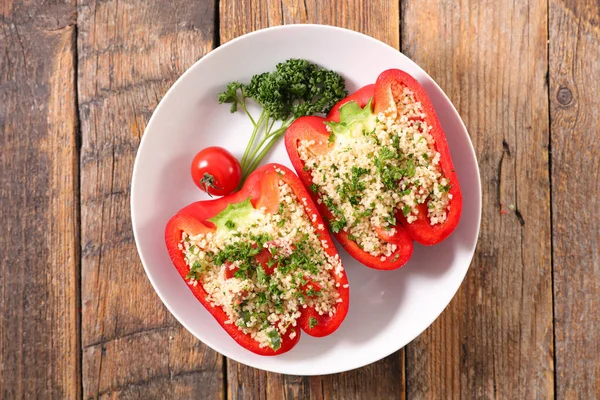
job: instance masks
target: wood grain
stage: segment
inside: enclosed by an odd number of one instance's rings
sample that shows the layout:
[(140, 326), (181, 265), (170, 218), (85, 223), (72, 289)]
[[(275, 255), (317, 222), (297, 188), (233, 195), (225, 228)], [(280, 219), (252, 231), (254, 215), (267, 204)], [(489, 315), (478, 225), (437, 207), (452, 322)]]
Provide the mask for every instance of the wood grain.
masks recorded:
[[(458, 0), (345, 1), (289, 0), (220, 0), (216, 11), (215, 0), (145, 2), (137, 0), (6, 0), (0, 2), (0, 215), (3, 230), (0, 241), (0, 398), (205, 398), (258, 399), (303, 398), (323, 399), (396, 398), (600, 398), (600, 256), (599, 179), (600, 63), (600, 6), (596, 0), (529, 0), (525, 2)], [(218, 42), (223, 43), (252, 30), (288, 23), (324, 23), (358, 30), (400, 49), (431, 74), (453, 101), (468, 128), (478, 156), (483, 184), (483, 221), (478, 249), (468, 276), (450, 306), (428, 330), (404, 350), (362, 369), (330, 376), (302, 377), (266, 373), (223, 358), (187, 333), (161, 304), (143, 273), (133, 241), (129, 211), (129, 191), (132, 166), (142, 133), (157, 103), (177, 77)]]
[(220, 398), (223, 394), (222, 357), (204, 346), (180, 326), (161, 303), (144, 274), (134, 243), (129, 213), (131, 172), (142, 133), (158, 102), (173, 82), (193, 63), (213, 47), (214, 25), (214, 2), (163, 1), (155, 2), (81, 0), (78, 7), (79, 103), (82, 139), (81, 160), (82, 280), (83, 397), (130, 398), (196, 398), (200, 393), (207, 398)]
[[(399, 47), (399, 1), (387, 1), (375, 2), (363, 0), (325, 2), (313, 0), (300, 1), (294, 0), (272, 1), (246, 0), (220, 0), (220, 32), (221, 44), (243, 34), (266, 27), (292, 23), (317, 23), (333, 25), (349, 28), (368, 34), (397, 48)], [(385, 359), (361, 369), (341, 374), (310, 378), (275, 374), (257, 370), (227, 359), (227, 394), (229, 399), (295, 399), (299, 398), (326, 399), (356, 399), (365, 398), (388, 399), (404, 399), (404, 352), (401, 350)]]
[(597, 213), (600, 206), (600, 164), (598, 156), (600, 152), (600, 101), (598, 97), (600, 90), (600, 4), (596, 1), (566, 1), (552, 0), (550, 4), (550, 88), (552, 147), (552, 209), (555, 312), (557, 391), (558, 398), (600, 398), (600, 218)]
[(356, 0), (343, 1), (295, 0), (220, 0), (220, 32), (221, 44), (249, 32), (273, 26), (298, 23), (311, 23), (324, 24), (343, 27), (364, 33), (384, 42), (395, 48), (399, 48), (399, 2), (391, 0), (380, 1)]
[(3, 226), (0, 241), (0, 398), (78, 398), (80, 391), (78, 318), (79, 222), (77, 209), (78, 187), (77, 115), (76, 108), (74, 3), (68, 2), (47, 4), (43, 1), (7, 1), (0, 6), (0, 141), (0, 220)]
[(434, 78), (454, 103), (467, 126), (477, 152), (483, 187), (483, 218), (478, 248), (466, 280), (449, 307), (433, 325), (407, 348), (407, 392), (409, 398), (552, 398), (554, 393), (549, 166), (548, 157), (549, 136), (547, 70), (547, 2), (538, 0), (524, 2), (463, 0), (458, 2), (435, 0), (407, 0), (402, 3), (402, 50)]

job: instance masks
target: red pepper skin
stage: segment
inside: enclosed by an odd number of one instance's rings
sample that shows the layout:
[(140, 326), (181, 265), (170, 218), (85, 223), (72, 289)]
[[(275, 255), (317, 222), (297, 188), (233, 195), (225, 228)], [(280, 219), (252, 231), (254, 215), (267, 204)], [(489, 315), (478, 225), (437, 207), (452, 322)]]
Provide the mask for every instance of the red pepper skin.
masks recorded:
[[(266, 212), (276, 213), (279, 206), (279, 194), (277, 182), (281, 179), (287, 183), (304, 208), (320, 239), (329, 246), (323, 250), (331, 256), (338, 255), (331, 237), (326, 230), (319, 230), (318, 225), (324, 223), (308, 193), (300, 181), (290, 169), (278, 164), (269, 164), (255, 170), (248, 178), (240, 191), (218, 199), (195, 202), (182, 209), (170, 219), (166, 226), (165, 235), (166, 246), (172, 261), (184, 281), (189, 271), (182, 252), (178, 247), (184, 231), (191, 235), (215, 231), (215, 225), (208, 220), (226, 208), (228, 204), (241, 202), (249, 198), (254, 208), (266, 207)], [(315, 311), (311, 308), (301, 309), (302, 314), (296, 327), (289, 327), (287, 333), (282, 336), (281, 347), (276, 351), (269, 347), (260, 348), (257, 342), (233, 324), (225, 324), (229, 316), (219, 307), (213, 307), (206, 299), (207, 294), (200, 282), (195, 286), (188, 285), (195, 296), (234, 340), (244, 348), (259, 355), (271, 356), (285, 353), (295, 346), (301, 335), (300, 329), (313, 336), (323, 336), (333, 333), (340, 325), (346, 316), (349, 305), (349, 288), (346, 274), (342, 270), (342, 277), (333, 274), (334, 280), (341, 285), (337, 289), (343, 302), (337, 304), (333, 317), (325, 317), (321, 316), (316, 327), (309, 329), (307, 314), (313, 315)], [(293, 339), (288, 338), (291, 332), (297, 333)], [(316, 220), (312, 222), (312, 214), (316, 214)], [(301, 199), (307, 199), (305, 204)]]
[(409, 88), (414, 94), (416, 101), (421, 102), (425, 116), (424, 121), (433, 128), (430, 132), (434, 139), (435, 150), (440, 153), (440, 167), (444, 176), (449, 180), (451, 185), (449, 193), (453, 195), (449, 203), (450, 208), (447, 213), (447, 219), (444, 223), (431, 225), (427, 216), (427, 204), (420, 204), (416, 220), (409, 224), (401, 211), (396, 214), (396, 219), (402, 223), (412, 238), (419, 243), (425, 245), (433, 245), (439, 243), (451, 234), (458, 224), (462, 209), (462, 196), (459, 182), (453, 164), (445, 135), (434, 108), (424, 88), (411, 76), (405, 72), (397, 69), (392, 69), (381, 72), (375, 84), (374, 113), (384, 113), (391, 107), (395, 107), (394, 90), (404, 86)]
[(345, 104), (351, 101), (355, 101), (361, 108), (364, 108), (370, 99), (374, 98), (375, 84), (370, 84), (361, 88), (352, 94), (339, 101), (330, 111), (327, 115), (327, 121), (339, 122), (340, 118), (340, 114), (339, 109)]
[[(333, 234), (350, 255), (366, 266), (377, 270), (391, 270), (399, 268), (410, 259), (413, 249), (413, 241), (402, 225), (396, 225), (394, 234), (390, 235), (383, 229), (378, 230), (378, 236), (383, 240), (397, 245), (396, 251), (382, 261), (381, 257), (376, 257), (361, 249), (354, 241), (349, 239), (347, 232), (342, 230)], [(317, 143), (310, 147), (316, 151), (328, 152), (328, 138), (330, 134), (324, 125), (325, 119), (314, 116), (308, 116), (297, 119), (288, 129), (285, 134), (285, 144), (289, 157), (303, 184), (308, 188), (313, 182), (310, 172), (304, 170), (304, 164), (298, 152), (298, 145), (301, 140), (313, 140)], [(328, 221), (334, 218), (323, 202), (317, 202), (318, 194), (310, 192), (312, 198), (324, 218)], [(360, 104), (363, 108), (368, 102), (370, 98), (368, 98)]]
[[(317, 153), (324, 153), (328, 151), (327, 141), (329, 134), (324, 125), (325, 121), (339, 122), (339, 111), (342, 105), (350, 101), (356, 101), (361, 108), (365, 106), (372, 97), (374, 113), (385, 112), (395, 105), (392, 89), (399, 86), (406, 86), (414, 92), (417, 101), (421, 102), (426, 116), (425, 120), (433, 129), (431, 133), (435, 141), (435, 150), (440, 153), (440, 167), (445, 177), (450, 180), (452, 198), (446, 222), (431, 226), (427, 217), (427, 204), (419, 205), (418, 219), (409, 224), (400, 209), (396, 214), (396, 220), (400, 222), (396, 227), (395, 234), (390, 237), (384, 229), (376, 229), (380, 239), (398, 245), (397, 251), (382, 262), (380, 258), (372, 256), (358, 247), (354, 241), (349, 240), (345, 231), (333, 234), (351, 256), (370, 268), (379, 269), (396, 269), (405, 264), (411, 256), (413, 248), (412, 240), (425, 245), (434, 245), (445, 239), (457, 226), (462, 209), (462, 196), (459, 183), (453, 165), (445, 136), (432, 104), (424, 89), (414, 78), (402, 71), (394, 69), (385, 71), (379, 75), (376, 84), (365, 86), (336, 104), (325, 119), (317, 117), (304, 117), (297, 120), (286, 130), (285, 139), (286, 149), (293, 165), (304, 185), (308, 187), (313, 183), (310, 172), (304, 170), (304, 164), (298, 153), (298, 145), (301, 140), (314, 140), (317, 144), (310, 147)], [(317, 202), (318, 195), (311, 192), (312, 199), (317, 203), (322, 215), (328, 220), (333, 217), (325, 205)]]

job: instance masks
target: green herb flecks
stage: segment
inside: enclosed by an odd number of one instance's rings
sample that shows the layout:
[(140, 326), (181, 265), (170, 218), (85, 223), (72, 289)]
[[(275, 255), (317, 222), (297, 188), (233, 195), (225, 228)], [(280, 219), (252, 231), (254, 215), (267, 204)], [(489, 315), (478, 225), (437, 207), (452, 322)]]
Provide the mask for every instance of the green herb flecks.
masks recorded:
[(403, 214), (405, 217), (409, 215), (411, 210), (411, 207), (409, 205), (405, 205), (402, 210)]
[(270, 347), (274, 350), (278, 350), (281, 346), (281, 337), (279, 333), (275, 328), (267, 333), (268, 338), (269, 336), (270, 342)]
[(331, 132), (328, 138), (328, 143), (331, 144), (335, 143), (335, 133)]
[(241, 241), (229, 244), (220, 252), (214, 256), (214, 261), (215, 265), (220, 266), (227, 262), (232, 263), (236, 262), (239, 268), (234, 274), (235, 277), (241, 279), (247, 278), (249, 274), (255, 267), (256, 262), (255, 257), (261, 252), (262, 246), (272, 238), (266, 234), (262, 234), (257, 236), (252, 236), (250, 241)]
[(194, 261), (191, 266), (190, 270), (186, 276), (186, 280), (192, 279), (195, 280), (199, 280), (201, 275), (204, 271), (203, 267), (199, 261)]
[(233, 221), (229, 220), (225, 223), (225, 226), (230, 229), (234, 229), (236, 226), (236, 225)]
[(369, 169), (353, 166), (351, 170), (350, 174), (346, 174), (346, 178), (341, 186), (339, 187), (338, 192), (342, 201), (348, 200), (351, 204), (355, 206), (359, 204), (361, 195), (364, 190), (366, 186), (364, 181), (360, 179), (361, 177), (370, 173)]
[(343, 216), (341, 216), (331, 221), (330, 224), (331, 229), (334, 233), (338, 233), (344, 228), (347, 226), (347, 219)]
[(268, 276), (267, 276), (265, 271), (261, 265), (258, 265), (256, 271), (257, 269), (257, 281), (262, 284), (266, 283), (267, 281)]

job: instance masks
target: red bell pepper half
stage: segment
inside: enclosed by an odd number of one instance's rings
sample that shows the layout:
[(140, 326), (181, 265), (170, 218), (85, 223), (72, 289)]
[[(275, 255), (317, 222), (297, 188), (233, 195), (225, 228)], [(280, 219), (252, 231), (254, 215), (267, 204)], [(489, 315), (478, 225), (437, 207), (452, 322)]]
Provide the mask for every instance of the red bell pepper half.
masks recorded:
[[(326, 229), (321, 229), (324, 223), (308, 193), (300, 181), (290, 169), (278, 164), (269, 164), (255, 170), (248, 178), (240, 191), (215, 200), (199, 201), (191, 204), (181, 210), (171, 218), (167, 225), (165, 233), (166, 246), (172, 261), (182, 278), (189, 283), (190, 268), (186, 263), (181, 247), (183, 231), (192, 236), (218, 231), (219, 227), (209, 220), (218, 215), (229, 206), (237, 205), (249, 200), (254, 209), (264, 208), (266, 213), (276, 214), (280, 206), (279, 181), (285, 182), (302, 205), (320, 241), (324, 244), (322, 250), (331, 257), (339, 257), (332, 240)], [(341, 301), (336, 303), (333, 317), (326, 314), (321, 315), (312, 307), (300, 308), (301, 316), (296, 320), (297, 326), (289, 326), (286, 332), (281, 338), (281, 346), (275, 350), (271, 347), (259, 347), (259, 343), (232, 323), (227, 323), (229, 316), (220, 306), (213, 306), (207, 299), (208, 294), (200, 281), (195, 285), (188, 285), (195, 296), (234, 340), (245, 348), (259, 355), (278, 355), (286, 352), (295, 346), (300, 337), (300, 328), (312, 336), (321, 337), (333, 333), (340, 325), (346, 316), (349, 305), (349, 295), (348, 280), (343, 269), (339, 275), (331, 271), (331, 277), (336, 281), (336, 290)], [(263, 266), (263, 270), (269, 276), (277, 265), (267, 249), (263, 249), (254, 258), (256, 263)], [(308, 297), (322, 289), (308, 278), (301, 288)], [(236, 272), (226, 269), (225, 279), (230, 278)]]
[[(374, 256), (360, 248), (356, 242), (350, 239), (347, 232), (343, 230), (333, 234), (350, 255), (368, 267), (381, 270), (391, 270), (399, 268), (410, 259), (413, 249), (413, 241), (402, 226), (397, 226), (393, 235), (389, 235), (384, 229), (379, 229), (377, 233), (380, 239), (396, 245), (397, 249), (382, 262), (381, 257)], [(285, 136), (286, 148), (291, 161), (300, 178), (306, 187), (310, 187), (313, 183), (311, 172), (304, 169), (304, 164), (298, 152), (298, 146), (301, 140), (313, 140), (318, 144), (311, 146), (312, 151), (324, 152), (328, 151), (327, 141), (330, 134), (323, 123), (325, 119), (315, 116), (308, 116), (297, 119), (287, 130)], [(319, 194), (309, 191), (321, 214), (327, 221), (331, 221), (334, 217), (332, 213), (323, 202), (319, 202)], [(362, 107), (369, 101), (368, 97), (366, 101), (357, 99)]]
[[(457, 226), (462, 207), (462, 196), (452, 162), (444, 133), (430, 100), (422, 86), (408, 74), (399, 70), (388, 70), (380, 74), (375, 85), (365, 86), (341, 101), (333, 107), (326, 118), (312, 116), (300, 118), (289, 127), (285, 135), (286, 148), (292, 163), (300, 178), (306, 187), (313, 185), (313, 179), (310, 171), (306, 169), (304, 161), (300, 157), (298, 147), (303, 140), (312, 140), (316, 143), (310, 146), (310, 151), (316, 155), (328, 152), (330, 148), (328, 144), (330, 133), (325, 126), (328, 122), (340, 122), (340, 107), (353, 100), (363, 109), (371, 99), (375, 114), (388, 111), (392, 107), (396, 106), (394, 95), (396, 88), (407, 87), (414, 93), (416, 101), (421, 102), (427, 125), (434, 127), (430, 133), (435, 141), (435, 151), (440, 153), (440, 166), (444, 176), (451, 182), (449, 193), (452, 194), (446, 221), (432, 226), (427, 219), (427, 203), (419, 205), (418, 219), (409, 224), (403, 212), (399, 210), (395, 215), (397, 223), (393, 235), (384, 229), (376, 228), (376, 232), (381, 240), (398, 245), (396, 251), (382, 261), (381, 257), (376, 257), (361, 249), (354, 241), (349, 239), (347, 232), (341, 230), (334, 235), (351, 256), (367, 266), (376, 269), (387, 270), (399, 268), (406, 263), (412, 254), (414, 240), (422, 244), (431, 245), (438, 243), (447, 237)], [(319, 201), (320, 194), (310, 191), (311, 195), (325, 219), (329, 222), (334, 216), (324, 203)]]
[(431, 225), (427, 218), (427, 203), (419, 205), (419, 213), (416, 220), (409, 224), (401, 211), (396, 217), (408, 231), (411, 237), (419, 243), (426, 245), (433, 245), (439, 243), (451, 234), (458, 224), (462, 209), (462, 194), (445, 135), (434, 108), (424, 88), (411, 76), (405, 72), (397, 69), (389, 69), (380, 74), (375, 84), (374, 110), (376, 114), (385, 112), (391, 107), (395, 107), (395, 101), (394, 92), (401, 87), (408, 87), (414, 94), (416, 100), (421, 102), (425, 116), (424, 121), (433, 128), (430, 133), (433, 137), (435, 149), (440, 155), (439, 165), (443, 174), (451, 183), (449, 193), (452, 195), (446, 221), (441, 224)]

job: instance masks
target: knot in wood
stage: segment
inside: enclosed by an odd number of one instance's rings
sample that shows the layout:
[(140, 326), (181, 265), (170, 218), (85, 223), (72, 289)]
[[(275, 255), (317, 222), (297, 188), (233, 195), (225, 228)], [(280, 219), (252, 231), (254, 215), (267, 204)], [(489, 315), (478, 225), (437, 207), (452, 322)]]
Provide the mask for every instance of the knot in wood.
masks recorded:
[(562, 105), (566, 105), (570, 104), (573, 98), (573, 95), (570, 89), (566, 87), (561, 87), (558, 92), (557, 95), (558, 102)]

